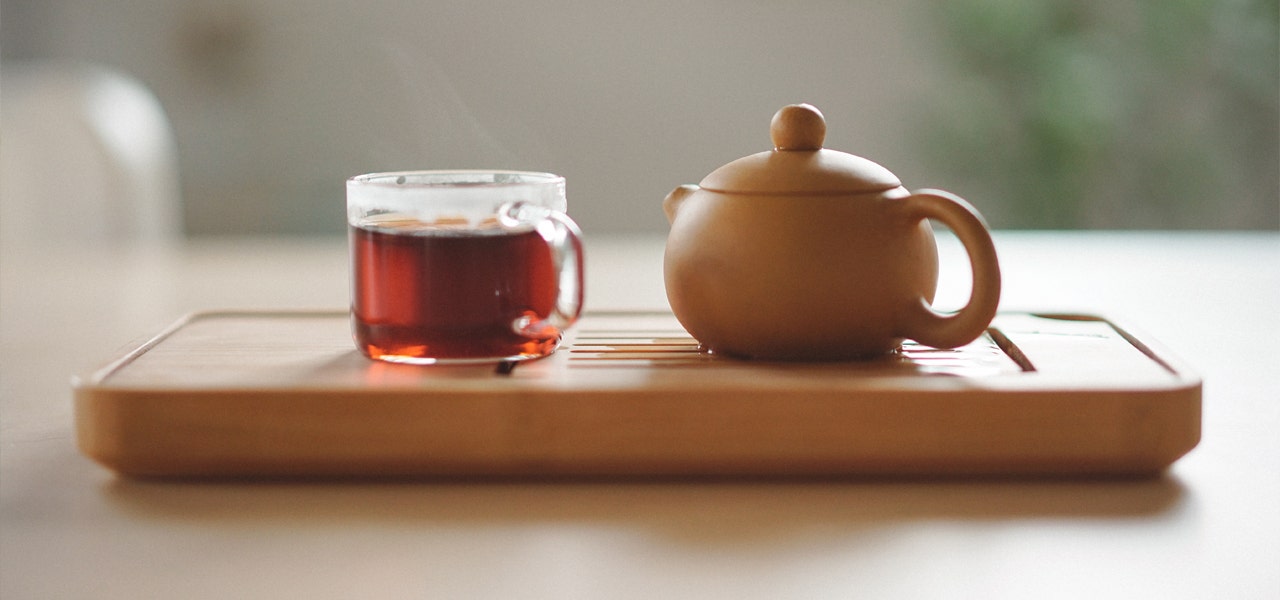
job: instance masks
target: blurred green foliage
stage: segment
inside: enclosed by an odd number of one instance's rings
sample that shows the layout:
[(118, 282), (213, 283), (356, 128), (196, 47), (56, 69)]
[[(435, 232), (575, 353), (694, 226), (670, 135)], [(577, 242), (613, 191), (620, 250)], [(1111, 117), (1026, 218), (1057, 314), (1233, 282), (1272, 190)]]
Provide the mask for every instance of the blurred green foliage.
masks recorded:
[(949, 71), (947, 92), (927, 100), (920, 133), (930, 166), (961, 183), (953, 188), (971, 196), (997, 228), (1280, 228), (1280, 0), (953, 0), (939, 3), (933, 13), (939, 36), (935, 42)]

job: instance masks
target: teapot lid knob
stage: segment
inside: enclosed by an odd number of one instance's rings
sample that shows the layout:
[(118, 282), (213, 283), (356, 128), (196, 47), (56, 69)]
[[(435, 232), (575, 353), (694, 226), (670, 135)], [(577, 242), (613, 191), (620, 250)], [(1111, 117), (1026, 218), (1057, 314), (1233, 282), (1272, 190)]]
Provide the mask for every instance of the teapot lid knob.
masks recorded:
[(821, 149), (825, 138), (826, 128), (824, 117), (816, 107), (808, 104), (795, 104), (783, 107), (773, 117), (770, 128), (771, 138), (776, 149), (784, 151), (815, 151)]

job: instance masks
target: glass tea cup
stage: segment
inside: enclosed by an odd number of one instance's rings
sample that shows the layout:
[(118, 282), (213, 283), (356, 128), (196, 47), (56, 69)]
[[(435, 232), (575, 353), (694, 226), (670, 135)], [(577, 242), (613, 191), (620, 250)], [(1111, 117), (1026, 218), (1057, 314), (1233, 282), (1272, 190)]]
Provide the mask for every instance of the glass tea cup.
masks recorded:
[(360, 175), (347, 180), (347, 211), (351, 258), (351, 314), (354, 340), (360, 351), (372, 359), (408, 364), (459, 364), (529, 360), (546, 356), (558, 348), (563, 332), (577, 320), (583, 304), (583, 255), (580, 228), (566, 215), (565, 178), (553, 174), (513, 171), (409, 171)]

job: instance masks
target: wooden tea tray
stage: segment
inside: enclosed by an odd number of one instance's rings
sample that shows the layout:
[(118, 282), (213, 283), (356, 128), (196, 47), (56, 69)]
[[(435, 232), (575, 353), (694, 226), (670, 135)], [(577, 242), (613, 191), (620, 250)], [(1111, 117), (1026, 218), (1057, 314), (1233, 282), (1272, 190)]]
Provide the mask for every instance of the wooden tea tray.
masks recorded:
[(74, 384), (78, 439), (82, 452), (123, 475), (217, 477), (230, 476), (548, 476), (1138, 475), (1160, 472), (1199, 443), (1201, 380), (1167, 352), (1102, 318), (1078, 315), (1001, 314), (984, 337), (960, 350), (938, 350), (908, 343), (900, 353), (871, 361), (822, 364), (745, 362), (703, 353), (670, 314), (598, 313), (585, 315), (553, 356), (507, 369), (486, 366), (420, 367), (371, 362), (354, 350), (346, 312), (211, 312), (192, 315), (101, 370), (79, 377)]

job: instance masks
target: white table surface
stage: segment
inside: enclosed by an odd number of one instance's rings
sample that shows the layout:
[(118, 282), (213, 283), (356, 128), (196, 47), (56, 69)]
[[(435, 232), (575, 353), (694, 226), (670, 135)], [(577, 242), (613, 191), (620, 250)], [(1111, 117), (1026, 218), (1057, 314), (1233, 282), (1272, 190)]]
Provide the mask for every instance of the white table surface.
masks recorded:
[[(212, 308), (341, 308), (347, 301), (345, 240), (199, 240), (172, 247), (95, 249), (4, 248), (0, 259), (0, 598), (680, 598), (1098, 598), (1280, 598), (1280, 234), (1170, 233), (1000, 233), (996, 239), (1005, 278), (1003, 309), (1078, 310), (1123, 318), (1194, 366), (1204, 378), (1203, 442), (1161, 478), (1134, 481), (1018, 480), (755, 482), (161, 483), (121, 480), (78, 454), (74, 441), (69, 376), (98, 365), (187, 312)], [(588, 307), (662, 308), (661, 237), (588, 238)], [(951, 239), (945, 239), (941, 305), (957, 306), (967, 294), (966, 265)]]

